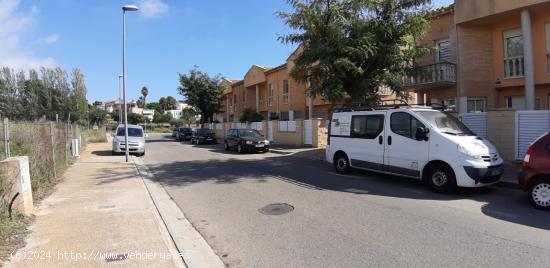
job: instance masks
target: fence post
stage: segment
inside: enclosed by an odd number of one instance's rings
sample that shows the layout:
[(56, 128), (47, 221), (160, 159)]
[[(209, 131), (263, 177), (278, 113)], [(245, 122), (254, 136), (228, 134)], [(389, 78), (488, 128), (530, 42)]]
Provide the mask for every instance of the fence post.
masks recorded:
[(8, 118), (4, 118), (4, 151), (5, 157), (6, 159), (10, 157), (11, 157), (11, 153), (9, 139), (9, 122)]
[(67, 147), (68, 143), (67, 139), (68, 141), (68, 124), (69, 123), (65, 124), (65, 132), (64, 130), (65, 134), (64, 144), (65, 148), (64, 146), (65, 154), (64, 154), (65, 156), (65, 165), (67, 165), (68, 157), (68, 149)]
[(54, 178), (57, 178), (57, 174), (56, 167), (57, 169), (55, 158), (55, 146), (54, 131), (54, 127), (53, 122), (50, 122), (50, 127), (51, 145), (52, 158), (53, 166), (53, 170)]

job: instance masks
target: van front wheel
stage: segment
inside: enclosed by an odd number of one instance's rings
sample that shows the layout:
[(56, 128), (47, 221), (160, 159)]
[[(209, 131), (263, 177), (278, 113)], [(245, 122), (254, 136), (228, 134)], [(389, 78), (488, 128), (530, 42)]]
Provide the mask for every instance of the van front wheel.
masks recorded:
[(351, 168), (350, 166), (348, 157), (345, 154), (341, 153), (336, 156), (334, 160), (334, 166), (337, 173), (344, 174), (348, 174), (351, 172)]
[(457, 186), (456, 182), (456, 178), (453, 170), (449, 166), (441, 164), (436, 164), (431, 167), (428, 173), (426, 178), (429, 185), (432, 191), (440, 193), (452, 193), (456, 191)]

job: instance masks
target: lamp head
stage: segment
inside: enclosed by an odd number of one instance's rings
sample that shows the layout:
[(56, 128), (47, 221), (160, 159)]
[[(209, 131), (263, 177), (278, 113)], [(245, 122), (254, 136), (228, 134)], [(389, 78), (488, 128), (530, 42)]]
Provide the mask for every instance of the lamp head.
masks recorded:
[(125, 11), (137, 11), (140, 9), (137, 6), (133, 5), (126, 5), (122, 7), (122, 10)]

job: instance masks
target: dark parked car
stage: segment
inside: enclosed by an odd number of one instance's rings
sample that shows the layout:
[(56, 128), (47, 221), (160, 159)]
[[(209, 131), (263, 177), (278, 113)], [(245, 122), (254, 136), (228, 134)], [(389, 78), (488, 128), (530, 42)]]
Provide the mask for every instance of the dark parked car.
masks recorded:
[(550, 210), (550, 131), (544, 135), (538, 138), (529, 148), (523, 162), (518, 178), (520, 187), (529, 194), (529, 198), (532, 204), (537, 208), (548, 210)]
[(193, 132), (191, 139), (191, 143), (199, 144), (204, 143), (217, 143), (217, 138), (216, 140), (215, 134), (212, 130), (203, 128), (199, 128), (201, 129), (195, 129)]
[(179, 127), (178, 130), (176, 138), (177, 140), (182, 141), (191, 140), (192, 134), (193, 134), (193, 130), (191, 128), (187, 128)]
[(251, 152), (268, 152), (270, 148), (270, 142), (263, 137), (257, 130), (251, 129), (229, 129), (226, 134), (226, 137), (224, 141), (224, 146), (225, 150), (236, 149), (238, 153)]

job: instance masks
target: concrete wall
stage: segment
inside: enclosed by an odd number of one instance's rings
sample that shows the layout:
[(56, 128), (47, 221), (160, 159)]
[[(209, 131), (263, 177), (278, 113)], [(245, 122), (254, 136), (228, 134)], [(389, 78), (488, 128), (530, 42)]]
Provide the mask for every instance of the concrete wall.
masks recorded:
[(11, 205), (12, 213), (19, 212), (29, 216), (32, 212), (33, 208), (33, 200), (28, 156), (21, 156), (19, 157), (12, 157), (0, 162), (0, 172), (1, 190), (3, 193), (3, 198), (2, 203), (6, 209)]
[(514, 150), (516, 137), (515, 136), (515, 128), (516, 130), (515, 122), (516, 110), (503, 109), (501, 110), (489, 110), (487, 113), (487, 125), (488, 139), (498, 150), (502, 158), (508, 161), (511, 161), (515, 159), (515, 154)]
[(274, 119), (274, 121), (267, 122), (273, 124), (273, 143), (277, 144), (293, 146), (303, 146), (303, 120), (296, 120), (296, 130), (289, 132), (284, 132), (279, 130), (279, 121)]

